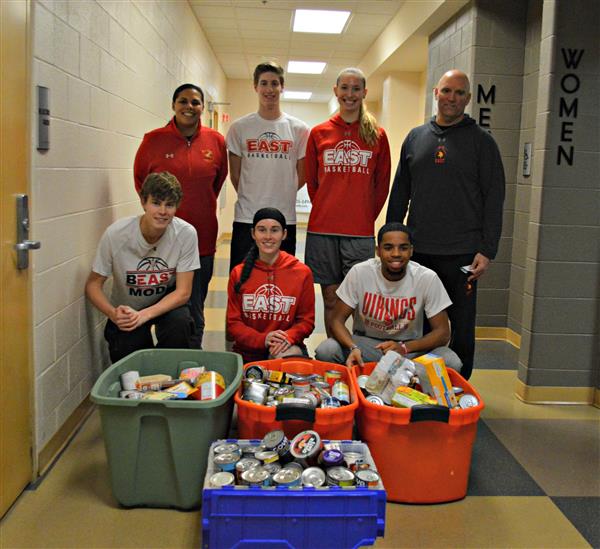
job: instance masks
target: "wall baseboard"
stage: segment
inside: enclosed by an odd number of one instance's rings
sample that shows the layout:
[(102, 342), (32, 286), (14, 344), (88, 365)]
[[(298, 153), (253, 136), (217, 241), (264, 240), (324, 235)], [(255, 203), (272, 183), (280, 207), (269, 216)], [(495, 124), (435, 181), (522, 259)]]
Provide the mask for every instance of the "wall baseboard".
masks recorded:
[(46, 444), (40, 452), (38, 456), (38, 469), (37, 476), (42, 476), (56, 460), (64, 449), (75, 435), (80, 427), (94, 409), (94, 404), (89, 400), (89, 394), (73, 412), (61, 427)]
[(508, 327), (476, 327), (476, 339), (483, 340), (496, 340), (505, 341), (517, 348), (520, 348), (521, 340), (521, 336)]
[(590, 387), (562, 387), (540, 386), (531, 386), (527, 385), (518, 378), (515, 387), (515, 395), (522, 401), (529, 404), (591, 405), (600, 406), (600, 390)]

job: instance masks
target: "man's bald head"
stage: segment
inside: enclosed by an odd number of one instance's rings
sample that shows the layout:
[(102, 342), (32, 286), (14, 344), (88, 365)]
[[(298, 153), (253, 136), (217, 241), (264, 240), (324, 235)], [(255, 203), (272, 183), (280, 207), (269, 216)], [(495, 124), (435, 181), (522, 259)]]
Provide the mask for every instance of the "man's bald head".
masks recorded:
[(435, 98), (437, 102), (438, 110), (436, 117), (436, 121), (439, 125), (448, 126), (456, 124), (464, 118), (464, 111), (471, 98), (469, 79), (464, 72), (456, 69), (452, 69), (443, 74), (434, 90)]

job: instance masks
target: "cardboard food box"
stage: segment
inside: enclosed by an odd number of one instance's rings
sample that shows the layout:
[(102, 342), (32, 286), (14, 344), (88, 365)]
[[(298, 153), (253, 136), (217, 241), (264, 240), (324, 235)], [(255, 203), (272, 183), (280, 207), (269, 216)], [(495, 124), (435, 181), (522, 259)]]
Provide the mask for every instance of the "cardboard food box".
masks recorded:
[(444, 360), (440, 357), (431, 353), (429, 353), (413, 359), (412, 359), (416, 366), (420, 384), (423, 390), (436, 400), (438, 404), (446, 406), (450, 408), (457, 406), (457, 401), (449, 378)]

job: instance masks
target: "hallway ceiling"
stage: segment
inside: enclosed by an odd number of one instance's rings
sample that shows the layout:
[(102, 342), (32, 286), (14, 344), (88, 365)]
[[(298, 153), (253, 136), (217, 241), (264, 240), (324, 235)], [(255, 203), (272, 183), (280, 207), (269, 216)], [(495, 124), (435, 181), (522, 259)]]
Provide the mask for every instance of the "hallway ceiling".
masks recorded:
[[(274, 59), (286, 69), (285, 86), (288, 90), (313, 92), (311, 102), (326, 102), (331, 98), (336, 76), (345, 67), (357, 65), (406, 0), (341, 0), (319, 1), (281, 0), (189, 0), (210, 44), (227, 77), (233, 79), (251, 79), (254, 67), (263, 60)], [(342, 35), (303, 33), (291, 32), (295, 8), (351, 11), (350, 18)], [(287, 64), (289, 60), (308, 61), (323, 61), (327, 63), (324, 71), (321, 75), (287, 74)]]

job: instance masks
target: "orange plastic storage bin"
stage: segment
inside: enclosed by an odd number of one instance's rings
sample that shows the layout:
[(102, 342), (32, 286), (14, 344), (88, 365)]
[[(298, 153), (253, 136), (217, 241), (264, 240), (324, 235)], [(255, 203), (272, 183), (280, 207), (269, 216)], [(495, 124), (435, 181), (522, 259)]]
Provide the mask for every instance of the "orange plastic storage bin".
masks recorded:
[(316, 373), (324, 376), (326, 370), (336, 370), (342, 372), (342, 378), (349, 386), (351, 404), (338, 408), (310, 409), (293, 406), (283, 405), (272, 407), (261, 405), (242, 399), (243, 386), (241, 386), (235, 396), (235, 400), (238, 410), (238, 431), (240, 439), (254, 439), (261, 438), (270, 431), (280, 429), (284, 431), (287, 437), (291, 438), (303, 430), (312, 429), (318, 432), (323, 440), (352, 440), (355, 413), (358, 408), (358, 398), (354, 379), (349, 369), (341, 365), (301, 358), (289, 358), (260, 361), (246, 364), (244, 369), (257, 363), (267, 369), (290, 373), (309, 374)]
[[(387, 491), (388, 501), (408, 503), (439, 503), (461, 499), (466, 497), (473, 445), (476, 437), (477, 422), (484, 405), (480, 395), (465, 379), (453, 370), (448, 369), (451, 384), (464, 388), (465, 393), (473, 394), (480, 401), (477, 406), (465, 409), (451, 409), (441, 406), (419, 406), (404, 409), (373, 404), (367, 401), (359, 389), (358, 394), (360, 404), (357, 413), (357, 425), (361, 440), (368, 444)], [(370, 374), (376, 363), (369, 363), (362, 367), (352, 367), (352, 374), (358, 387), (357, 377), (362, 374)]]

